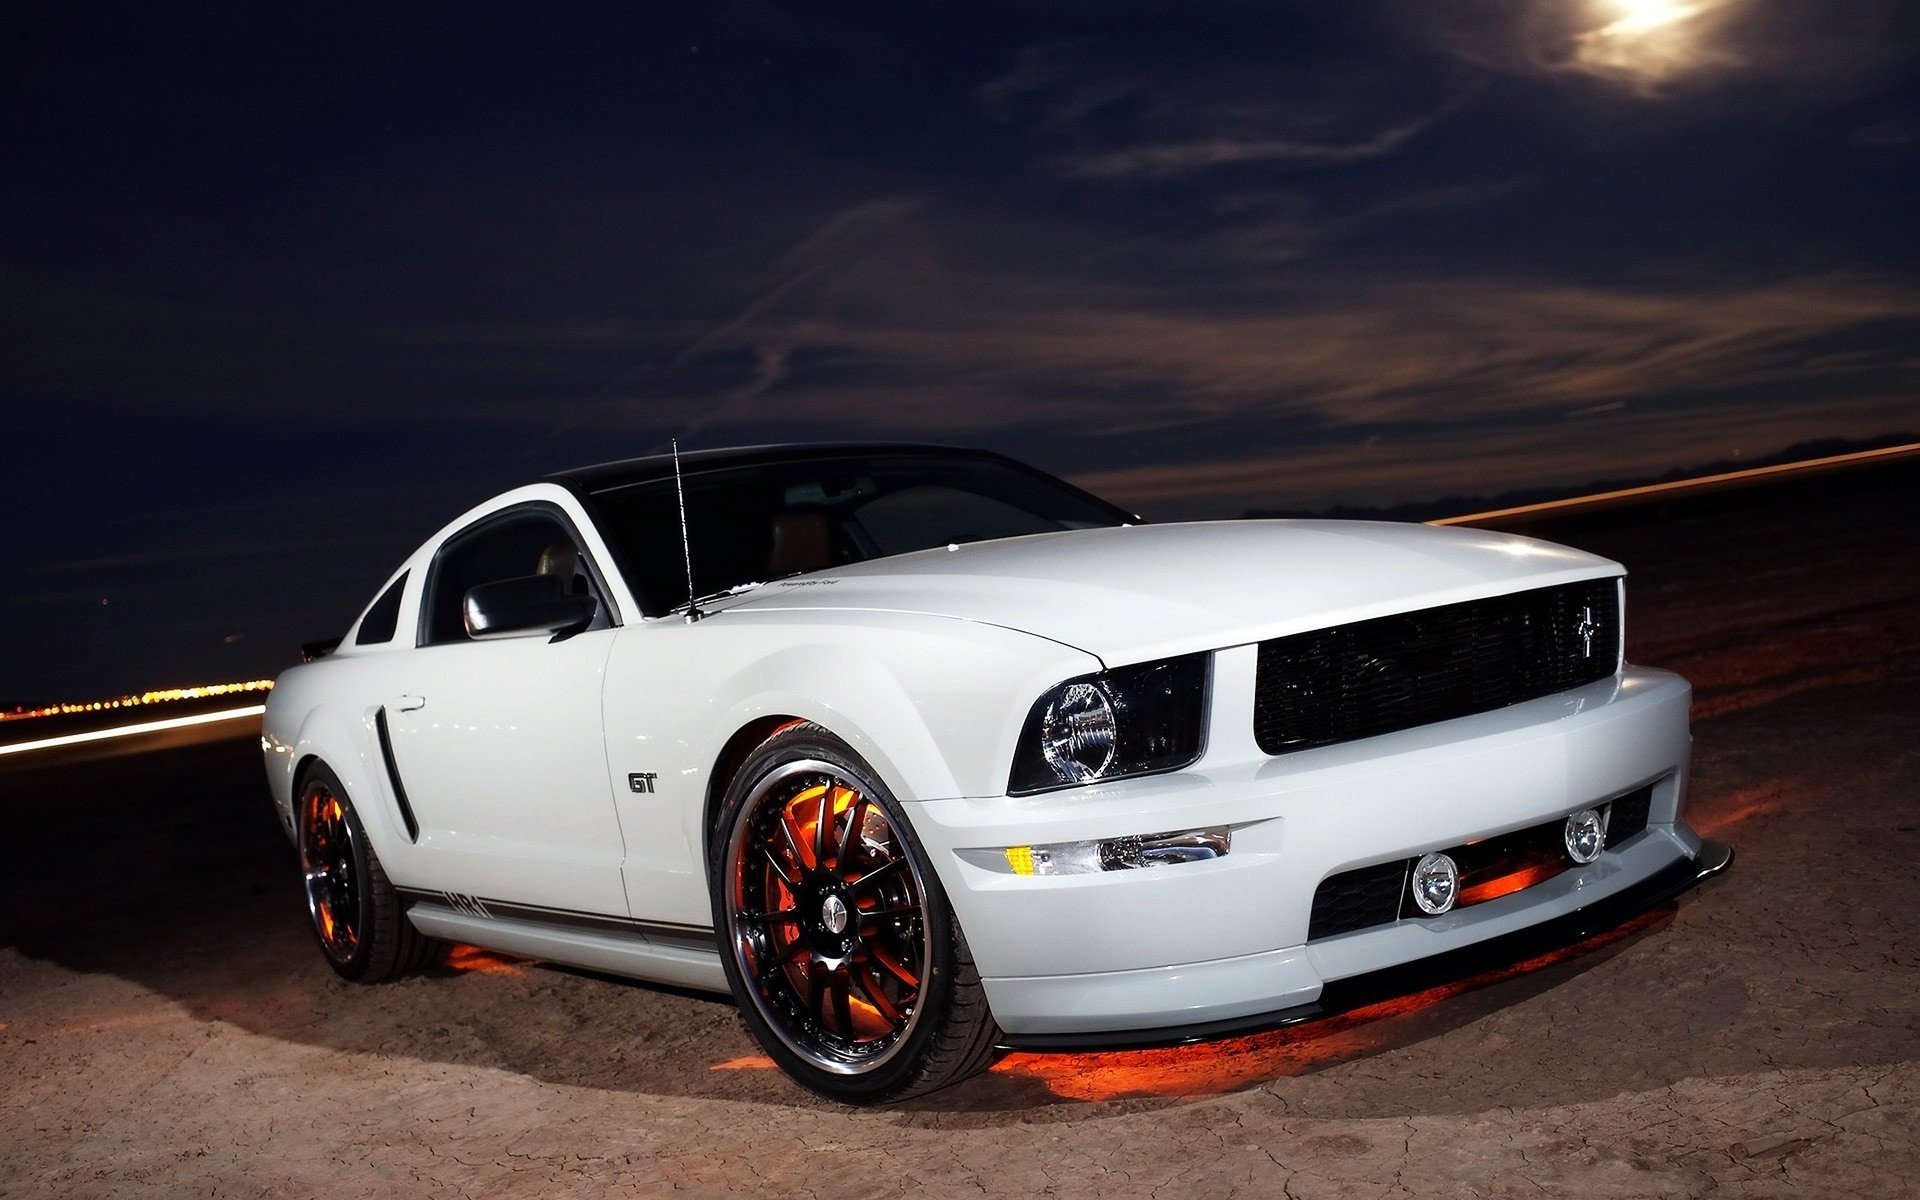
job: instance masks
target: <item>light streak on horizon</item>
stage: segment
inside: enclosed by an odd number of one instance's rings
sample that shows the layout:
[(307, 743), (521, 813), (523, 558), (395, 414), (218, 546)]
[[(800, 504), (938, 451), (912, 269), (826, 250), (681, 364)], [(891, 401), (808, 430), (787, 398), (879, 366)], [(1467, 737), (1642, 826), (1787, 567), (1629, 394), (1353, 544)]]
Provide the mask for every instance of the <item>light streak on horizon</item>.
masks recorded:
[(1, 756), (130, 736), (263, 715), (266, 707), (262, 704), (215, 712), (140, 723), (103, 730), (91, 731), (8, 745), (0, 745)]
[(1920, 442), (1895, 446), (1638, 486), (1538, 503), (1427, 520), (1428, 525), (1466, 525), (1494, 519), (1608, 505), (1612, 502), (1668, 493), (1682, 493), (1727, 483), (1739, 483), (1783, 475), (1810, 473), (1878, 460), (1890, 460), (1920, 455)]

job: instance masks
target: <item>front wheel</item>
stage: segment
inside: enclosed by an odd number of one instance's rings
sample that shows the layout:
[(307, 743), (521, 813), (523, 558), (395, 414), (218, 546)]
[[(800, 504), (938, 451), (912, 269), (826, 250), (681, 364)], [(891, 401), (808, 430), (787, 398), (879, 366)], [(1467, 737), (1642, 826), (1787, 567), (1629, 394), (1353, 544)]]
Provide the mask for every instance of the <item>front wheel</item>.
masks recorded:
[(748, 1026), (775, 1061), (805, 1087), (846, 1103), (871, 1103), (924, 1093), (971, 1076), (990, 1064), (998, 1035), (964, 937), (898, 803), (851, 748), (819, 727), (798, 722), (777, 732), (751, 754), (730, 784), (709, 849), (713, 902), (726, 973)]
[(402, 911), (400, 902), (339, 779), (324, 764), (316, 763), (304, 773), (295, 797), (296, 843), (308, 910), (315, 936), (327, 961), (340, 976), (353, 981), (370, 983), (387, 980), (427, 963), (439, 945), (419, 932)]

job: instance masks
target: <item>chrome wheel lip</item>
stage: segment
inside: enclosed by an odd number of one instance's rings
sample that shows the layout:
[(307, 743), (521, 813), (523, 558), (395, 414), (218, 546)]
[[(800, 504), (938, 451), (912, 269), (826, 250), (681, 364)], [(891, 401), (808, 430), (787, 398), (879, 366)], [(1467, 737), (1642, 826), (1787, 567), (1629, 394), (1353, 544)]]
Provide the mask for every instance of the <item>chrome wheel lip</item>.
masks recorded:
[[(784, 763), (770, 771), (757, 782), (739, 809), (729, 833), (722, 881), (728, 950), (750, 1001), (763, 1022), (778, 1036), (784, 1046), (811, 1066), (836, 1076), (851, 1077), (871, 1074), (901, 1054), (923, 1017), (932, 959), (932, 939), (924, 908), (929, 903), (926, 881), (904, 835), (869, 786), (842, 766), (813, 757)], [(881, 814), (893, 835), (899, 855), (922, 905), (918, 943), (921, 985), (910, 1012), (884, 1049), (851, 1058), (833, 1054), (798, 1037), (786, 1017), (769, 1003), (764, 974), (755, 967), (751, 948), (752, 928), (741, 920), (735, 890), (746, 858), (752, 853), (756, 816), (769, 796), (799, 776), (807, 776), (865, 797), (871, 809)], [(816, 961), (836, 967), (847, 964), (852, 956), (836, 959), (816, 955)], [(857, 941), (859, 926), (856, 909), (848, 925)]]
[[(324, 952), (336, 962), (349, 963), (360, 946), (360, 884), (355, 853), (357, 836), (346, 816), (348, 803), (325, 782), (314, 781), (302, 791), (299, 855), (309, 916)], [(323, 854), (319, 848), (320, 814), (328, 801), (338, 802), (342, 814), (331, 823), (332, 853)], [(343, 901), (340, 893), (349, 891), (354, 909), (350, 926), (344, 925), (338, 909)]]

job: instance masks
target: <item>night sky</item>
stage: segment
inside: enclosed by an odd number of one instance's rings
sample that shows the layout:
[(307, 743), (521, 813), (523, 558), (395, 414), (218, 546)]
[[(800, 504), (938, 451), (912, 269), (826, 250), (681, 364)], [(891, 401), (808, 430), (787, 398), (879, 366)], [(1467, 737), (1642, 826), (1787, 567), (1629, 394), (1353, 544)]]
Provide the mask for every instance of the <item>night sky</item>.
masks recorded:
[(1328, 0), (1319, 4), (1052, 4), (387, 6), (10, 5), (0, 51), (0, 296), (6, 516), (0, 535), (0, 703), (33, 702), (276, 673), (304, 640), (338, 633), (403, 554), (468, 503), (555, 469), (683, 446), (878, 437), (988, 446), (1068, 476), (1152, 518), (1236, 515), (1253, 507), (1369, 504), (1615, 477), (1920, 426), (1919, 16), (1910, 0)]

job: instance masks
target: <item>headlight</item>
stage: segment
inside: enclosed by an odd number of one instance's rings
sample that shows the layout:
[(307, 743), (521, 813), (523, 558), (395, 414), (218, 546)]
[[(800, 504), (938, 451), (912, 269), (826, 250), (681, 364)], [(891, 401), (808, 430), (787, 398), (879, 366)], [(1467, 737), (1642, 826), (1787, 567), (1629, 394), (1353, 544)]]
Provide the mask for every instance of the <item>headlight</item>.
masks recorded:
[(1077, 682), (1060, 689), (1057, 699), (1047, 704), (1042, 714), (1038, 734), (1043, 760), (1056, 776), (1055, 782), (1077, 783), (1101, 777), (1110, 769), (1116, 754), (1116, 722), (1113, 707), (1102, 688), (1093, 683)]
[(1009, 785), (1009, 794), (1026, 794), (1096, 781), (1179, 769), (1199, 759), (1204, 741), (1208, 655), (1203, 653), (1122, 668), (1064, 682), (1043, 695), (1032, 707), (1016, 750)]

